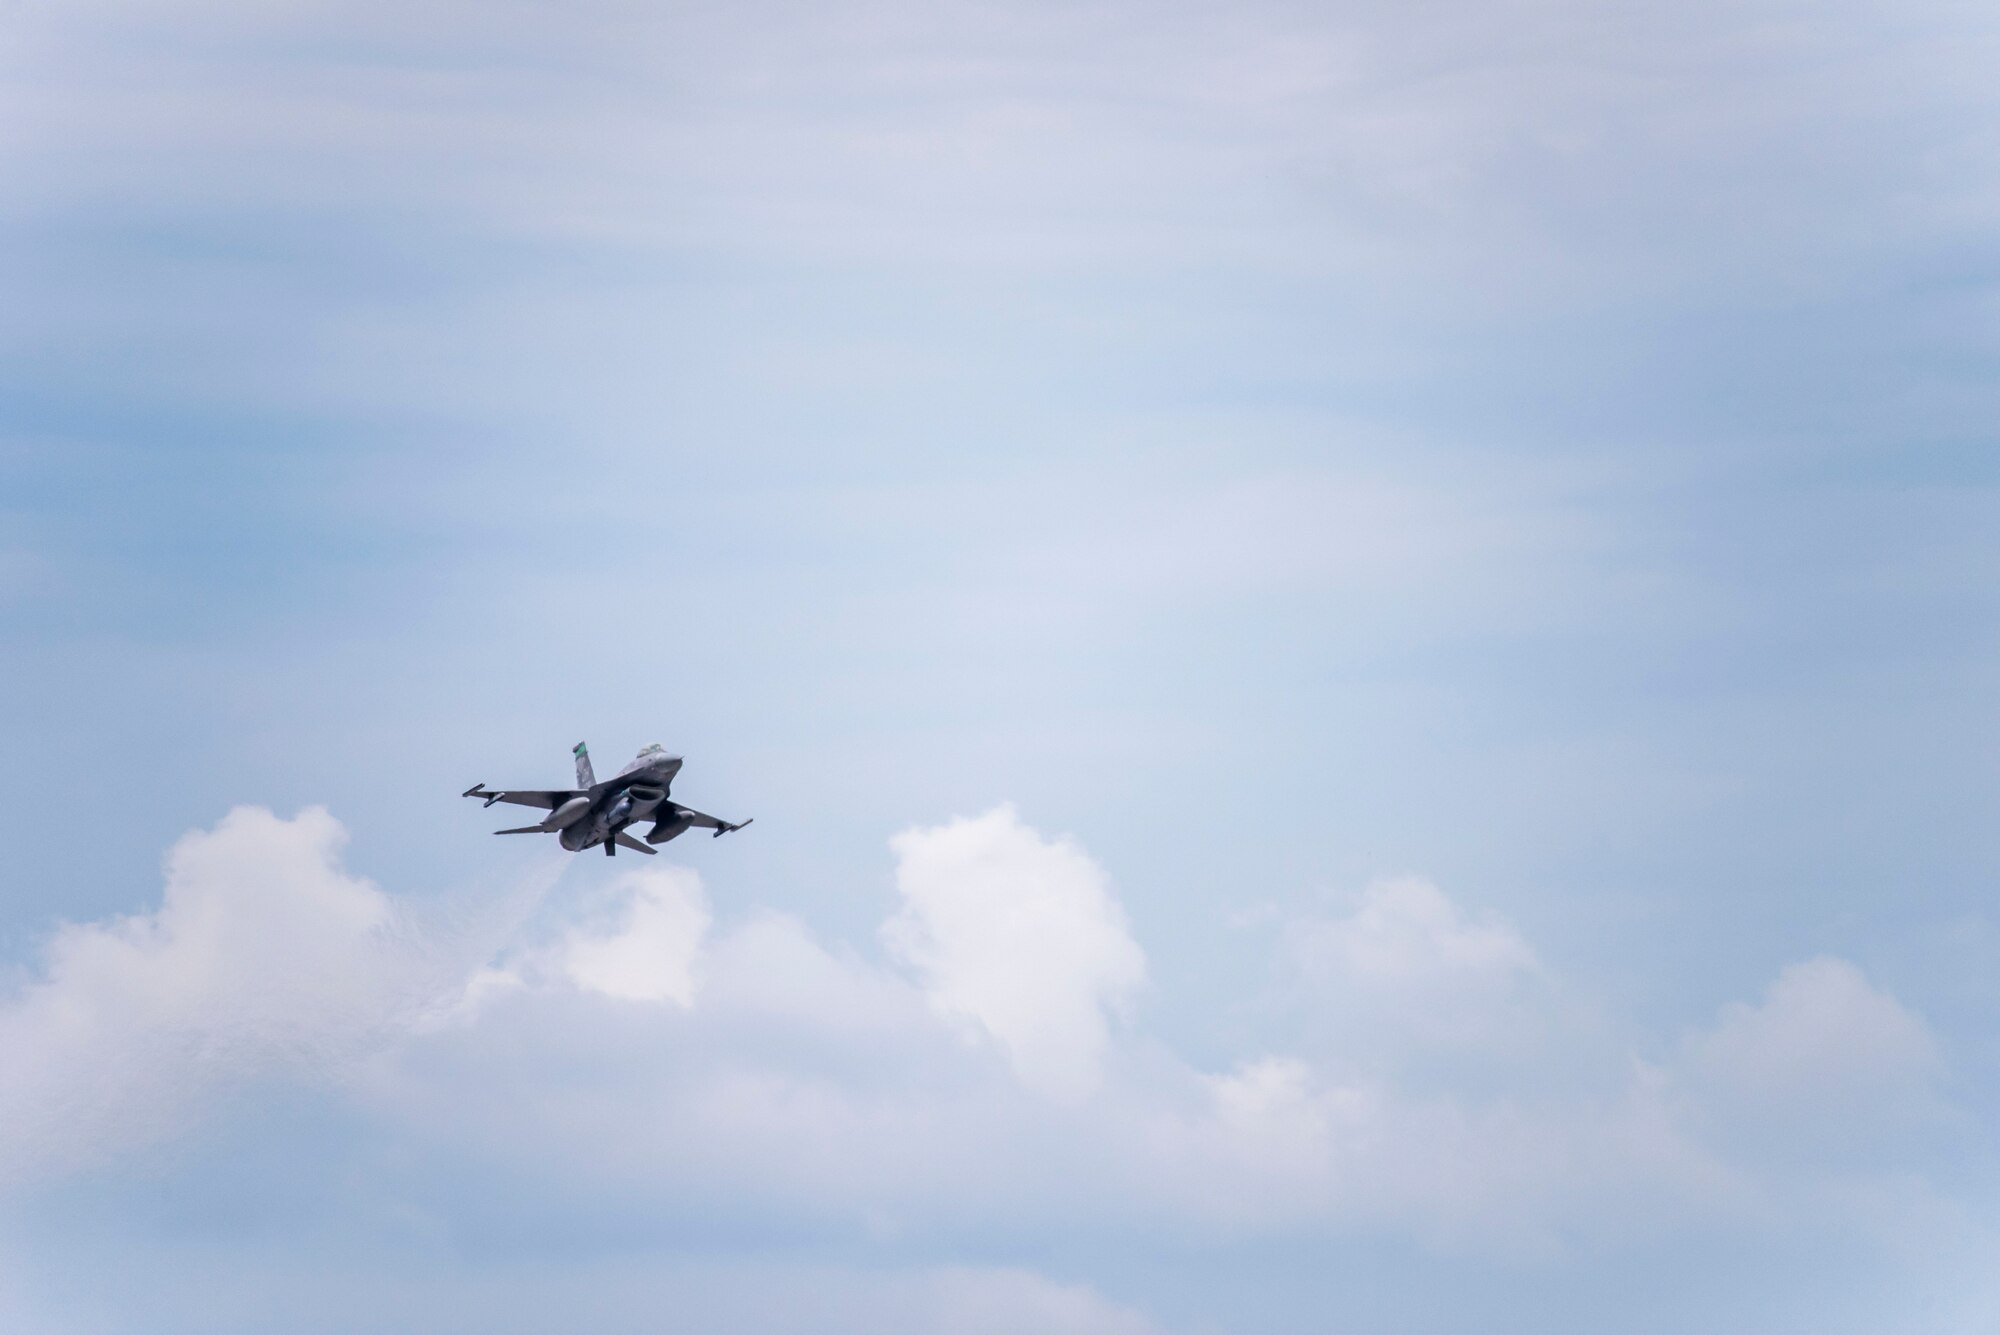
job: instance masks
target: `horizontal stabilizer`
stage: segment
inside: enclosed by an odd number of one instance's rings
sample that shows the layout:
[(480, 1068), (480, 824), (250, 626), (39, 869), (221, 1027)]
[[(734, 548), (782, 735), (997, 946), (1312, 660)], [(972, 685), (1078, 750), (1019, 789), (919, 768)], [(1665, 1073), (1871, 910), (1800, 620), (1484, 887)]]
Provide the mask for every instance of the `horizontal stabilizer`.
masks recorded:
[(527, 827), (520, 827), (500, 830), (493, 832), (497, 834), (547, 833), (555, 832), (548, 827), (541, 824)]
[(621, 829), (614, 837), (616, 843), (620, 846), (650, 855), (656, 854), (657, 850), (648, 846)]

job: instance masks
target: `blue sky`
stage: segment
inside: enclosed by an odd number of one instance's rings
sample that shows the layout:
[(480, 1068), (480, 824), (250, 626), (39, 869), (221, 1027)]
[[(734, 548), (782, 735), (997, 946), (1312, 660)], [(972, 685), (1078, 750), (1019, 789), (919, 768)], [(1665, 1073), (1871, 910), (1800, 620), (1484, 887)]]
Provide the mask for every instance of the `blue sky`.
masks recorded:
[[(1989, 1330), (2000, 1317), (1995, 780), (2000, 777), (2000, 457), (1993, 451), (2000, 29), (1979, 5), (1180, 4), (252, 5), (85, 2), (14, 18), (0, 89), (0, 721), (6, 873), (0, 903), (0, 1318), (36, 1331), (350, 1328), (655, 1330), (665, 1309), (699, 1330)], [(465, 785), (559, 783), (579, 737), (607, 764), (657, 739), (689, 757), (676, 796), (756, 827), (634, 867), (491, 839)]]

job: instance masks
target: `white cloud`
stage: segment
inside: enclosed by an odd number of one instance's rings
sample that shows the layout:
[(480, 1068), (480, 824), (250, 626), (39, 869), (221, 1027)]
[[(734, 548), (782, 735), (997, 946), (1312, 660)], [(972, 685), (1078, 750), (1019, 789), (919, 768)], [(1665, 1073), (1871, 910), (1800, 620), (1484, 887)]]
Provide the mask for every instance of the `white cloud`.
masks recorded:
[(1048, 841), (1022, 823), (1010, 805), (977, 817), (904, 832), (892, 840), (902, 907), (881, 932), (892, 954), (915, 970), (939, 1014), (975, 1025), (1001, 1043), (1022, 1079), (1052, 1096), (1079, 1097), (1095, 1084), (1110, 1033), (1109, 1016), (1124, 1010), (1145, 979), (1145, 961), (1102, 869), (1069, 840)]
[[(1923, 1021), (1842, 960), (1813, 960), (1783, 971), (1760, 1004), (1735, 1006), (1655, 1063), (1574, 1019), (1580, 1005), (1504, 920), (1466, 914), (1435, 886), (1409, 878), (1370, 885), (1345, 915), (1298, 919), (1281, 933), (1279, 1000), (1322, 1022), (1301, 1049), (1272, 1048), (1211, 1073), (1113, 1019), (1145, 979), (1144, 963), (1102, 869), (1071, 841), (1048, 841), (1005, 808), (894, 838), (900, 904), (881, 932), (898, 969), (820, 940), (798, 919), (765, 911), (713, 930), (699, 879), (685, 868), (644, 869), (504, 942), (460, 946), (414, 932), (394, 899), (338, 867), (339, 825), (318, 809), (290, 821), (248, 809), (177, 845), (157, 913), (58, 932), (42, 975), (0, 1010), (9, 1173), (59, 1170), (184, 1127), (213, 1087), (273, 1071), (341, 1089), (381, 1135), (425, 1161), (515, 1181), (523, 1228), (564, 1228), (565, 1213), (627, 1209), (692, 1221), (722, 1211), (772, 1230), (853, 1230), (878, 1241), (975, 1233), (1041, 1238), (1068, 1228), (1191, 1237), (1386, 1232), (1442, 1247), (1551, 1254), (1579, 1241), (1754, 1217), (1938, 1216), (1911, 1182), (1910, 1117), (1939, 1112), (1942, 1058)], [(1087, 1298), (1052, 1289), (1049, 1322), (1097, 1311)], [(414, 1213), (451, 1216), (450, 1197), (410, 1201)]]
[(181, 1128), (210, 1092), (270, 1070), (328, 1076), (376, 1042), (398, 1032), (461, 981), (468, 966), (435, 941), (421, 942), (410, 920), (382, 890), (338, 866), (345, 832), (325, 810), (311, 807), (289, 821), (257, 808), (238, 808), (211, 830), (186, 835), (167, 857), (165, 895), (159, 910), (96, 924), (65, 924), (46, 945), (41, 975), (0, 1008), (0, 1178), (72, 1168), (118, 1149), (162, 1138)]
[(1346, 915), (1298, 915), (1281, 924), (1279, 1004), (1295, 1012), (1303, 1042), (1317, 1059), (1341, 1069), (1370, 1073), (1411, 1073), (1420, 1067), (1464, 1071), (1472, 1064), (1518, 1061), (1584, 1040), (1582, 1009), (1565, 997), (1522, 936), (1499, 919), (1469, 917), (1436, 886), (1416, 876), (1379, 880), (1363, 889)]
[(581, 924), (571, 929), (557, 949), (562, 969), (578, 986), (612, 997), (640, 1001), (672, 1001), (684, 1007), (693, 1006), (697, 984), (697, 958), (712, 919), (697, 876), (683, 867), (627, 873), (608, 890), (603, 914), (609, 921)]
[(1733, 1004), (1657, 1062), (1636, 1054), (1605, 1017), (1568, 990), (1510, 925), (1495, 917), (1471, 918), (1430, 882), (1402, 877), (1369, 885), (1346, 915), (1297, 917), (1281, 924), (1279, 1008), (1295, 1015), (1304, 1042), (1299, 1054), (1260, 1056), (1207, 1080), (1215, 1121), (1187, 1126), (1189, 1162), (1212, 1156), (1228, 1169), (1203, 1190), (1245, 1226), (1295, 1228), (1310, 1222), (1404, 1230), (1442, 1246), (1554, 1252), (1571, 1240), (1755, 1217), (1870, 1230), (1883, 1208), (1906, 1215), (1910, 1180), (1856, 1169), (1854, 1151), (1867, 1148), (1878, 1166), (1922, 1157), (1927, 1143), (1909, 1132), (1949, 1121), (1938, 1045), (1922, 1020), (1844, 961), (1823, 958), (1787, 967), (1759, 1005)]
[(1623, 1085), (1600, 1095), (1550, 1087), (1532, 1070), (1520, 1070), (1497, 1091), (1439, 1093), (1380, 1079), (1341, 1079), (1298, 1058), (1268, 1057), (1208, 1080), (1214, 1120), (1195, 1119), (1187, 1129), (1191, 1155), (1207, 1178), (1202, 1194), (1232, 1226), (1280, 1236), (1307, 1230), (1393, 1233), (1453, 1251), (1546, 1256), (1607, 1233), (1666, 1232), (1735, 1212), (1743, 1193), (1735, 1168), (1702, 1143), (1679, 1116), (1671, 1086), (1653, 1068), (1628, 1064)]
[(1294, 946), (1301, 966), (1319, 975), (1340, 975), (1362, 986), (1406, 997), (1438, 989), (1506, 990), (1517, 977), (1539, 971), (1533, 952), (1509, 926), (1493, 921), (1469, 922), (1437, 887), (1419, 878), (1407, 877), (1375, 882), (1364, 891), (1352, 915), (1340, 920), (1303, 920), (1294, 925)]
[(1757, 1137), (1769, 1147), (1819, 1153), (1875, 1145), (1899, 1124), (1937, 1119), (1947, 1111), (1939, 1088), (1945, 1071), (1944, 1052), (1924, 1021), (1843, 959), (1820, 957), (1785, 967), (1757, 1004), (1732, 1003), (1723, 1008), (1714, 1026), (1686, 1037), (1680, 1067), (1720, 1134)]
[(1479, 1020), (1473, 1012), (1541, 972), (1533, 953), (1512, 927), (1497, 921), (1469, 921), (1437, 886), (1419, 877), (1397, 877), (1368, 885), (1347, 917), (1298, 917), (1285, 926), (1289, 962), (1310, 981), (1390, 998), (1399, 1009), (1422, 1008), (1420, 1019), (1444, 1038)]

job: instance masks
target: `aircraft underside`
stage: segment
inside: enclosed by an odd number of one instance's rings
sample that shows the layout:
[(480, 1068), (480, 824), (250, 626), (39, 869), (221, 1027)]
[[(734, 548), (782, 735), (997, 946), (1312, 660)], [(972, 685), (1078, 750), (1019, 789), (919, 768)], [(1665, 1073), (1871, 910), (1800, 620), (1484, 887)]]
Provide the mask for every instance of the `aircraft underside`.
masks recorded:
[[(481, 797), (488, 807), (499, 801), (540, 808), (548, 813), (539, 824), (495, 831), (499, 834), (556, 833), (562, 848), (574, 852), (602, 845), (609, 857), (620, 846), (651, 855), (657, 846), (696, 826), (713, 829), (715, 837), (747, 826), (751, 821), (731, 823), (667, 800), (670, 785), (682, 762), (656, 745), (645, 750), (614, 780), (597, 783), (586, 748), (581, 743), (575, 749), (577, 788), (562, 790), (489, 790), (477, 783), (463, 795)], [(628, 832), (631, 826), (652, 821), (643, 842)]]

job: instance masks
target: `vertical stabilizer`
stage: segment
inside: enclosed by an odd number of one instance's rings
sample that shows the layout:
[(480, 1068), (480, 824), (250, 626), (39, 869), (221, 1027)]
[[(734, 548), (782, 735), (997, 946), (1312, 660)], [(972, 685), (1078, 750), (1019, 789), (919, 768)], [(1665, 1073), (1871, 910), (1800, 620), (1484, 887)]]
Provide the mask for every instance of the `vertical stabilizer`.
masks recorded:
[(577, 783), (578, 788), (587, 790), (595, 785), (594, 771), (585, 743), (579, 742), (574, 749)]

